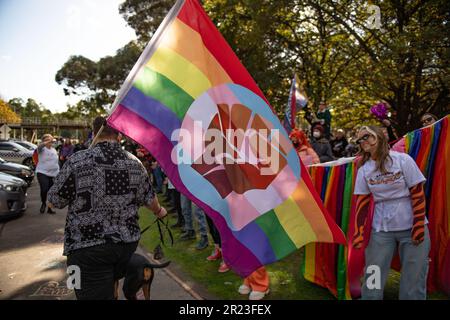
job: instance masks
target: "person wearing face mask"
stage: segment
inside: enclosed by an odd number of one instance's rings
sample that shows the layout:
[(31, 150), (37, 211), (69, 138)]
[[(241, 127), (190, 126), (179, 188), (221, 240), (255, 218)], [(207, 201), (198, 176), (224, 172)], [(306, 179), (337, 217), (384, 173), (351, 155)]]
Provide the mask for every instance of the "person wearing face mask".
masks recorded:
[(320, 163), (320, 159), (309, 143), (305, 134), (302, 130), (297, 129), (293, 129), (289, 136), (302, 162), (306, 166), (314, 164)]
[(312, 147), (318, 156), (320, 160), (321, 163), (332, 161), (334, 160), (330, 143), (329, 142), (324, 136), (324, 130), (323, 126), (319, 125), (315, 125), (313, 129), (313, 136)]
[[(399, 300), (426, 300), (426, 286), (428, 267), (428, 256), (430, 249), (430, 239), (427, 225), (425, 197), (423, 185), (426, 180), (416, 163), (408, 154), (390, 151), (387, 139), (380, 128), (372, 126), (363, 126), (358, 133), (357, 143), (361, 146), (361, 150), (354, 192), (357, 197), (356, 204), (355, 229), (352, 240), (352, 248), (359, 249), (363, 247), (365, 232), (364, 228), (369, 215), (370, 200), (372, 196), (375, 204), (373, 219), (371, 223), (371, 231), (368, 245), (365, 251), (365, 278), (362, 287), (362, 300), (383, 300), (383, 291), (389, 272), (393, 255), (398, 247), (401, 263), (401, 271)], [(368, 270), (374, 266), (378, 267), (380, 277), (379, 286), (374, 288), (368, 286), (369, 278), (374, 273)]]

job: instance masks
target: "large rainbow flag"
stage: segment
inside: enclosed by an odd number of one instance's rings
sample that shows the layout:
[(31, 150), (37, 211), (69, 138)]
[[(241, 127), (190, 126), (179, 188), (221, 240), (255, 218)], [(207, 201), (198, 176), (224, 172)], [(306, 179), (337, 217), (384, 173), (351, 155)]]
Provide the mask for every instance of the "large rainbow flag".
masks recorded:
[[(221, 236), (224, 259), (239, 275), (246, 277), (261, 266), (277, 261), (310, 242), (346, 243), (343, 233), (327, 213), (314, 189), (307, 173), (281, 124), (257, 85), (196, 0), (177, 1), (139, 59), (119, 92), (107, 121), (110, 125), (145, 147), (158, 161), (176, 188), (204, 210), (213, 220)], [(213, 163), (206, 161), (205, 153), (213, 142), (207, 136), (214, 129), (222, 134), (216, 138), (229, 150), (222, 153), (211, 153), (214, 159)], [(257, 130), (258, 144), (246, 136), (241, 141), (225, 134), (229, 129), (248, 131)], [(278, 166), (270, 166), (274, 158), (279, 160)], [(195, 141), (189, 140), (189, 133), (195, 137)], [(266, 136), (260, 133), (265, 130), (271, 134)], [(264, 157), (264, 148), (270, 156)], [(197, 144), (205, 141), (205, 146)]]
[[(450, 127), (450, 115), (433, 124), (433, 125), (408, 133), (405, 137), (406, 152), (413, 157), (427, 179), (425, 187), (427, 202), (427, 212), (431, 241), (430, 259), (427, 288), (429, 292), (441, 291), (450, 295)], [(305, 248), (305, 259), (301, 269), (305, 279), (327, 288), (339, 299), (355, 298), (360, 296), (361, 281), (364, 265), (364, 250), (354, 250), (350, 242), (347, 247), (330, 244), (308, 244)], [(353, 193), (357, 170), (357, 166), (354, 157), (332, 163), (308, 167), (314, 185), (330, 214), (336, 222), (347, 235), (350, 241), (354, 232), (355, 200)], [(364, 249), (368, 244), (372, 222), (370, 217), (365, 228), (368, 233), (365, 237)], [(399, 271), (399, 261), (394, 259), (393, 268)]]

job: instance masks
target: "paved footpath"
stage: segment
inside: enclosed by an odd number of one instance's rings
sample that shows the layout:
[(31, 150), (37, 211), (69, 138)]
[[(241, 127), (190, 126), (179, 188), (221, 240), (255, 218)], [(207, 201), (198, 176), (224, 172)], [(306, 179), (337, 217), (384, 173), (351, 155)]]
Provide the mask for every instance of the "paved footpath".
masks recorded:
[[(28, 190), (28, 208), (22, 217), (4, 222), (0, 220), (0, 299), (15, 299), (70, 300), (75, 299), (74, 291), (67, 289), (66, 257), (62, 256), (63, 234), (67, 209), (57, 211), (57, 215), (39, 214), (40, 201), (39, 196), (39, 186), (36, 179)], [(153, 300), (184, 300), (203, 299), (191, 288), (193, 284), (183, 280), (168, 269), (157, 269), (152, 286), (151, 296)], [(151, 257), (151, 255), (139, 248), (140, 253)], [(141, 294), (139, 298), (143, 298)]]

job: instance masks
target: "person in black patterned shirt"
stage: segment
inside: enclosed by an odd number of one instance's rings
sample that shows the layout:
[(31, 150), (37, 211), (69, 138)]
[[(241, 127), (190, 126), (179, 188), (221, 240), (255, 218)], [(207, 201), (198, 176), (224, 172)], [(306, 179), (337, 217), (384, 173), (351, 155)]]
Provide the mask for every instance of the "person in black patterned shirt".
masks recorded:
[(81, 288), (74, 290), (78, 299), (114, 299), (114, 290), (115, 282), (124, 276), (127, 263), (136, 249), (140, 236), (140, 228), (138, 222), (138, 209), (142, 206), (148, 207), (158, 217), (163, 217), (168, 213), (159, 204), (151, 185), (147, 172), (141, 162), (134, 156), (120, 147), (118, 132), (106, 125), (104, 117), (99, 117), (94, 120), (94, 135), (98, 132), (102, 125), (104, 126), (96, 144), (89, 149), (80, 151), (72, 155), (63, 166), (48, 194), (49, 207), (61, 208), (68, 207), (64, 239), (64, 253), (67, 257), (67, 266), (75, 265), (80, 268)]

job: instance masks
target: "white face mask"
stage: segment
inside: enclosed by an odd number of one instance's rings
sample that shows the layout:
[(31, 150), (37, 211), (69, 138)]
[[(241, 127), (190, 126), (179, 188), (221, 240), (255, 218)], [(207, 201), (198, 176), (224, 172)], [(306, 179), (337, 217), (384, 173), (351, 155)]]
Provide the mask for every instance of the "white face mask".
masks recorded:
[(322, 135), (321, 134), (319, 131), (314, 131), (313, 133), (313, 137), (318, 138)]

